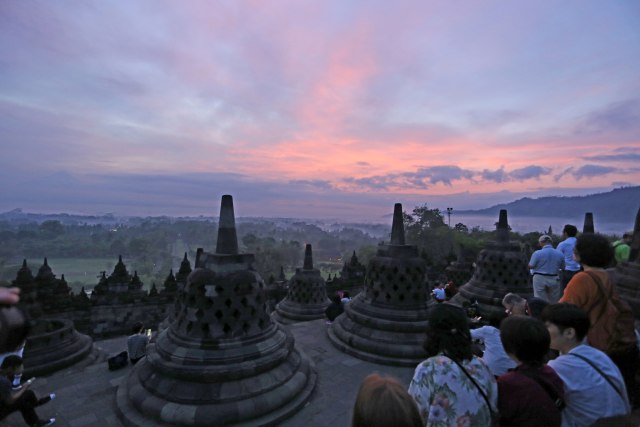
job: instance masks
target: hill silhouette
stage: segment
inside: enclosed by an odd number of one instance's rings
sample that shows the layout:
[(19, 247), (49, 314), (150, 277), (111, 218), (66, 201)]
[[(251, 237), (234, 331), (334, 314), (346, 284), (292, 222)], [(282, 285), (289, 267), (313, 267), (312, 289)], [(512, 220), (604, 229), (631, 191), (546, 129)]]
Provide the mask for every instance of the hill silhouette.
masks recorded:
[(568, 217), (575, 216), (577, 212), (593, 212), (595, 217), (599, 220), (613, 222), (625, 222), (632, 221), (640, 207), (640, 186), (617, 188), (609, 192), (593, 194), (584, 196), (555, 196), (536, 198), (525, 197), (509, 203), (495, 205), (486, 209), (457, 211), (457, 213), (493, 216), (497, 216), (501, 209), (507, 209), (510, 215), (541, 217)]

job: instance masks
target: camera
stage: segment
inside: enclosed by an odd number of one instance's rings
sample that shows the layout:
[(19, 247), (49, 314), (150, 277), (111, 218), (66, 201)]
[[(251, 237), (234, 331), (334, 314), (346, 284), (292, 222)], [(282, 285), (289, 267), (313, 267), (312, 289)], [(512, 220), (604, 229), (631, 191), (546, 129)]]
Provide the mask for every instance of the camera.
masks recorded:
[(0, 353), (6, 353), (16, 351), (25, 341), (30, 329), (30, 324), (24, 312), (16, 306), (5, 306), (0, 306)]

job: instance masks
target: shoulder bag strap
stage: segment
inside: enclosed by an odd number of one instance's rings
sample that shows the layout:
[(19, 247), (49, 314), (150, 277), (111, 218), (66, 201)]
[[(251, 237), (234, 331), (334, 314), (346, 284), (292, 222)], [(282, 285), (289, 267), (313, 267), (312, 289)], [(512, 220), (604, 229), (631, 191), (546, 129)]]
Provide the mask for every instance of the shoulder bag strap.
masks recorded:
[(534, 380), (540, 385), (553, 401), (555, 406), (561, 411), (566, 406), (564, 400), (554, 388), (549, 384), (541, 380), (536, 374), (522, 370), (518, 370), (517, 372)]
[(595, 364), (585, 357), (581, 355), (574, 353), (566, 353), (569, 355), (577, 357), (581, 359), (586, 362), (592, 367), (606, 380), (622, 399), (626, 406), (626, 404), (625, 398), (621, 391), (602, 370), (598, 368)]
[[(605, 300), (605, 302), (602, 306), (602, 311), (595, 323), (596, 323), (606, 314), (607, 305), (611, 302), (613, 294), (613, 288), (611, 288), (609, 296), (608, 297), (606, 293), (602, 282), (599, 276), (593, 272), (589, 271), (585, 271), (591, 278), (596, 284), (600, 292)], [(594, 305), (594, 306), (598, 304), (597, 300)]]
[(472, 382), (479, 391), (485, 401), (486, 404), (492, 417), (496, 415), (493, 410), (490, 403), (486, 393), (478, 383), (467, 371), (462, 365), (462, 364), (457, 361), (453, 358), (446, 356), (451, 360), (457, 365)]

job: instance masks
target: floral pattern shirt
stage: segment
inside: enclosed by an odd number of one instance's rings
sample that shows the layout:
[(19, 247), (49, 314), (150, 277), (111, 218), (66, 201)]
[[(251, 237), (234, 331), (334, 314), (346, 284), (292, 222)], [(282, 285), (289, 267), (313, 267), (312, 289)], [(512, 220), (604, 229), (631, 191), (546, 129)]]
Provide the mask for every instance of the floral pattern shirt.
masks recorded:
[[(478, 427), (491, 426), (491, 413), (485, 401), (478, 389), (456, 363), (446, 356), (439, 354), (424, 361), (417, 366), (408, 391), (416, 402), (422, 417), (428, 427)], [(492, 407), (491, 411), (497, 412), (497, 386), (495, 378), (487, 366), (481, 359), (474, 356), (471, 360), (466, 360), (461, 363), (466, 370), (476, 381), (484, 391)]]

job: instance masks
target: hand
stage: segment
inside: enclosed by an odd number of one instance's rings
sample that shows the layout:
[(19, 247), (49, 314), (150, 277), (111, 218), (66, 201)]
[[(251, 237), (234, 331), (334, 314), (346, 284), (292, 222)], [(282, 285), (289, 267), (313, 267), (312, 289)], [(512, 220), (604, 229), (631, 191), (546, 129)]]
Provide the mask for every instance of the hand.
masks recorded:
[(20, 288), (16, 287), (7, 288), (5, 287), (0, 287), (0, 304), (17, 304), (19, 301)]

